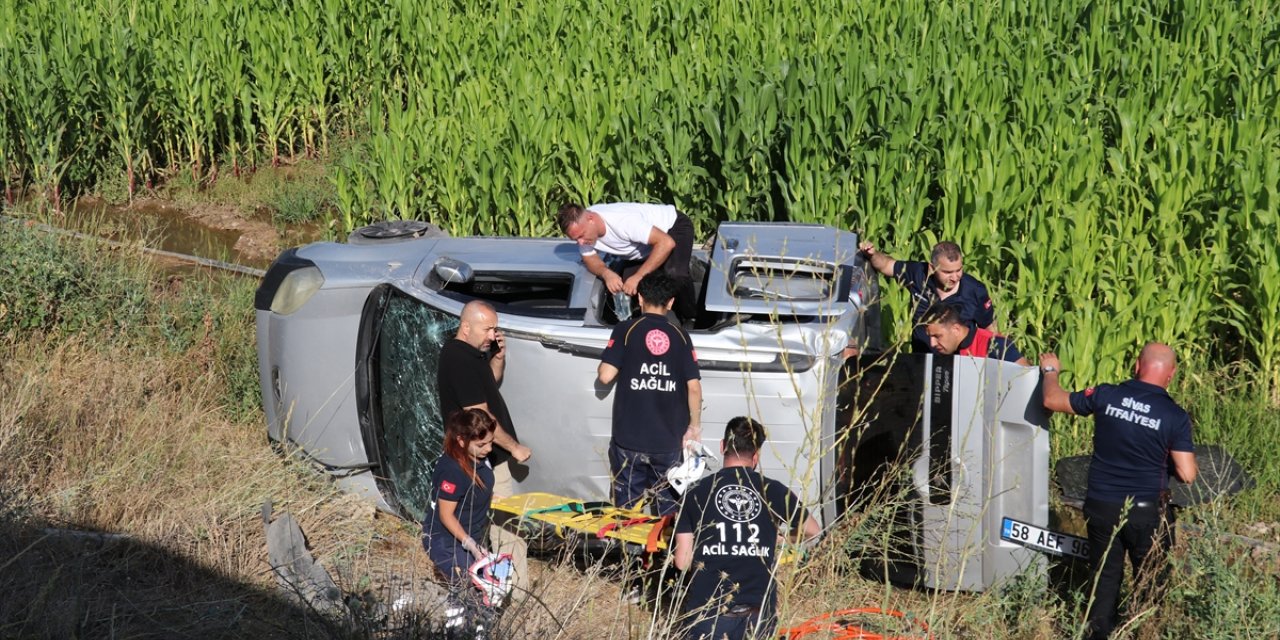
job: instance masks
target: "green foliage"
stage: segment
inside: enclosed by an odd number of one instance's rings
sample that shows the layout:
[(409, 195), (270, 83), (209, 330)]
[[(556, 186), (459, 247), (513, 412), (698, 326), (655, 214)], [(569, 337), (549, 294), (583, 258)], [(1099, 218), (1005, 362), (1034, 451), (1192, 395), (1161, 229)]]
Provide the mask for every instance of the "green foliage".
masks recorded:
[[(0, 6), (0, 160), (8, 187), (31, 185), (51, 198), (123, 171), (131, 194), (137, 175), (188, 167), (193, 180), (296, 153), (324, 153), (331, 139), (368, 134), (360, 149), (329, 173), (337, 217), (345, 230), (384, 217), (428, 217), (454, 234), (553, 235), (551, 212), (562, 199), (674, 201), (705, 235), (724, 219), (826, 222), (859, 230), (897, 257), (920, 257), (940, 237), (960, 242), (970, 270), (994, 285), (1002, 324), (1029, 353), (1052, 347), (1064, 357), (1067, 384), (1089, 384), (1124, 374), (1133, 351), (1145, 340), (1168, 340), (1182, 353), (1206, 352), (1210, 343), (1227, 343), (1224, 360), (1248, 359), (1258, 365), (1274, 402), (1280, 396), (1280, 270), (1280, 133), (1275, 106), (1280, 90), (1280, 13), (1267, 3), (1064, 2), (970, 3), (763, 0), (755, 3), (672, 0), (641, 4), (591, 0), (486, 3), (314, 0), (292, 2), (45, 0)], [(320, 208), (315, 191), (280, 193), (276, 207), (286, 221)], [(903, 297), (888, 298), (893, 317), (905, 318)]]
[(147, 323), (150, 291), (146, 283), (147, 269), (137, 263), (99, 257), (113, 252), (101, 243), (80, 241), (33, 228), (22, 222), (0, 220), (0, 336), (20, 333), (63, 334), (94, 330), (108, 336), (137, 331)]
[(110, 341), (150, 353), (161, 351), (183, 359), (222, 380), (223, 404), (233, 419), (247, 420), (260, 415), (260, 394), (256, 357), (252, 301), (257, 281), (241, 278), (208, 278), (203, 275), (159, 277), (148, 261), (132, 251), (107, 247), (98, 241), (69, 238), (18, 222), (0, 221), (0, 338), (28, 335), (66, 336), (78, 333), (91, 341)]
[(1263, 373), (1247, 366), (1237, 366), (1199, 376), (1187, 376), (1175, 391), (1193, 418), (1197, 442), (1221, 444), (1258, 482), (1258, 488), (1241, 495), (1236, 506), (1242, 515), (1269, 521), (1280, 521), (1280, 504), (1275, 499), (1275, 487), (1280, 486), (1280, 462), (1272, 447), (1280, 433), (1280, 411), (1270, 404), (1265, 388)]
[(993, 602), (991, 607), (975, 607), (969, 621), (975, 628), (1002, 628), (1010, 638), (1032, 638), (1045, 636), (1051, 621), (1070, 610), (1062, 602), (1046, 598), (1046, 572), (1032, 569), (1018, 574), (1005, 584), (1001, 585), (991, 598)]
[(1166, 602), (1162, 608), (1164, 637), (1191, 637), (1208, 639), (1261, 638), (1280, 637), (1280, 584), (1275, 575), (1280, 563), (1274, 550), (1253, 547), (1240, 541), (1216, 537), (1218, 532), (1229, 529), (1229, 524), (1219, 514), (1198, 527), (1203, 533), (1199, 535), (1183, 535), (1184, 552), (1173, 558), (1173, 574)]
[(326, 215), (331, 205), (331, 188), (328, 182), (313, 180), (311, 181), (287, 181), (280, 185), (275, 192), (273, 200), (273, 219), (279, 223), (294, 224), (314, 220)]
[(171, 280), (180, 284), (175, 296), (157, 292), (158, 303), (154, 320), (146, 332), (132, 337), (133, 341), (146, 350), (162, 348), (168, 353), (192, 355), (192, 360), (223, 383), (223, 407), (230, 419), (244, 421), (261, 415), (261, 390), (258, 376), (253, 301), (257, 284), (255, 280), (237, 277), (193, 277)]

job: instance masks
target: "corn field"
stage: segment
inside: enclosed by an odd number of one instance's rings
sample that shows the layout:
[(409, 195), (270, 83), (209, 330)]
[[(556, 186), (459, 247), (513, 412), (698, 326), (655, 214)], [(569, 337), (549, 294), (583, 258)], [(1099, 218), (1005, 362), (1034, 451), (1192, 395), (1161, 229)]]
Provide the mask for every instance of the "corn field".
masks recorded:
[[(41, 197), (56, 202), (123, 175), (130, 192), (181, 170), (202, 181), (303, 155), (325, 155), (337, 139), (355, 147), (330, 169), (344, 229), (386, 217), (429, 218), (455, 234), (553, 235), (552, 211), (559, 202), (632, 199), (671, 202), (690, 214), (705, 237), (721, 220), (786, 220), (827, 223), (856, 229), (897, 257), (919, 258), (939, 239), (953, 239), (967, 250), (967, 268), (995, 290), (1001, 327), (1029, 353), (1056, 348), (1080, 385), (1123, 375), (1143, 340), (1164, 340), (1201, 362), (1251, 362), (1276, 401), (1280, 385), (1280, 8), (1277, 2), (1036, 1), (1010, 2), (723, 0), (660, 0), (644, 3), (575, 0), (446, 2), (439, 0), (0, 0), (0, 163), (7, 199)], [(888, 286), (894, 318), (903, 319), (904, 300)]]

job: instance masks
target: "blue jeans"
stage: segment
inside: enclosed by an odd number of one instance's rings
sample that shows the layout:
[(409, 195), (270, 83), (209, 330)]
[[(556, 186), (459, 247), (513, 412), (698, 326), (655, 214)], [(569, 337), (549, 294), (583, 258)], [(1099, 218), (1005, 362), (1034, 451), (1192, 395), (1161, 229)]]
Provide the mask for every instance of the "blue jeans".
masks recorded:
[(679, 507), (678, 497), (666, 482), (666, 471), (681, 462), (682, 452), (678, 450), (670, 453), (645, 453), (622, 448), (611, 441), (608, 453), (612, 479), (612, 491), (614, 504), (623, 507), (631, 507), (652, 489), (653, 496), (650, 501), (659, 516), (675, 513)]

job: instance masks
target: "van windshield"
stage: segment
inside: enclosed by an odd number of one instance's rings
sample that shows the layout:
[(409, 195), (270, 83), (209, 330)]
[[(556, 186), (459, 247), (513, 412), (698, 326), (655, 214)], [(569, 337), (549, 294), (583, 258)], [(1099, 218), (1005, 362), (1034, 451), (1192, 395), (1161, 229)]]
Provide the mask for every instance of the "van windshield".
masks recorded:
[(436, 381), (440, 348), (457, 332), (459, 319), (392, 289), (377, 333), (375, 399), (380, 415), (380, 448), (385, 470), (402, 508), (407, 515), (420, 521), (430, 507), (430, 478), (436, 462), (443, 451), (443, 430)]

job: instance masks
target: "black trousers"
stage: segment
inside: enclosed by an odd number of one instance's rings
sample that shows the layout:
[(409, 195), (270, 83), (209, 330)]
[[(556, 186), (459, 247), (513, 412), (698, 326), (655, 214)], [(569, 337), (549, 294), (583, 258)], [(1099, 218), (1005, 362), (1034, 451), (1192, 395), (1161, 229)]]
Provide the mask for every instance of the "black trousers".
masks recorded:
[[(663, 265), (663, 271), (679, 284), (672, 310), (681, 321), (692, 321), (697, 315), (697, 303), (695, 290), (690, 271), (691, 257), (694, 240), (694, 228), (690, 219), (684, 213), (678, 212), (675, 221), (667, 233), (675, 242), (675, 247)], [(619, 272), (624, 279), (629, 277), (644, 261), (627, 261)]]
[(689, 321), (693, 320), (697, 313), (696, 306), (695, 290), (690, 272), (691, 256), (694, 239), (694, 228), (690, 219), (683, 213), (677, 212), (676, 220), (667, 232), (675, 242), (675, 247), (664, 265), (664, 270), (680, 284), (674, 300), (673, 310), (679, 319)]
[(1107, 639), (1118, 623), (1119, 595), (1124, 575), (1126, 555), (1134, 567), (1135, 585), (1132, 602), (1155, 602), (1161, 597), (1167, 574), (1167, 555), (1174, 542), (1174, 527), (1176, 516), (1172, 507), (1162, 502), (1133, 504), (1126, 512), (1124, 504), (1087, 499), (1084, 505), (1090, 551), (1090, 563), (1093, 570), (1093, 595), (1087, 619), (1087, 639)]

